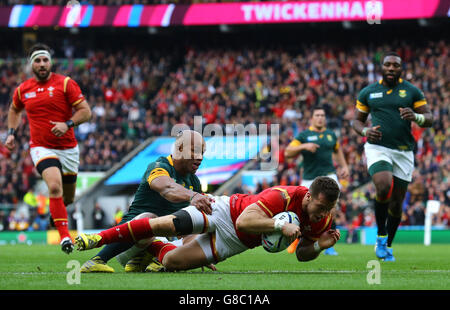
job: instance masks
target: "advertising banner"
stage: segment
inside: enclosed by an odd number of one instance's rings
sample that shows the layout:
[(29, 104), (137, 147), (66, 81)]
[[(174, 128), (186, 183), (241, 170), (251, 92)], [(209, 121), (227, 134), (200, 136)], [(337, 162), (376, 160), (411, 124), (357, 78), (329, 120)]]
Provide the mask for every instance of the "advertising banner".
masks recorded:
[(103, 6), (81, 5), (76, 1), (70, 2), (75, 4), (64, 6), (19, 5), (8, 7), (0, 7), (0, 27), (80, 27), (156, 27), (214, 25), (290, 23), (317, 22), (361, 21), (411, 19), (441, 17), (448, 17), (449, 7), (449, 0), (324, 0), (319, 1), (259, 2), (244, 2), (222, 3), (142, 5)]

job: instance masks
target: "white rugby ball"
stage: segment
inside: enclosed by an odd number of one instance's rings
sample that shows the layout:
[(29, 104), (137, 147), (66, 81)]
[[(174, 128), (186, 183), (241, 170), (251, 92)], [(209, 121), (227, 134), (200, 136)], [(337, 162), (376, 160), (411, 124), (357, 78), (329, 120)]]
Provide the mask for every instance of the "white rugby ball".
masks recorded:
[[(290, 244), (288, 239), (280, 232), (275, 232), (268, 234), (262, 233), (262, 245), (265, 250), (271, 253), (274, 253), (282, 251), (287, 248)], [(298, 217), (295, 213), (291, 211), (283, 212), (276, 214), (273, 218), (274, 220), (278, 220), (282, 223), (290, 223), (295, 224), (299, 226), (300, 222)]]

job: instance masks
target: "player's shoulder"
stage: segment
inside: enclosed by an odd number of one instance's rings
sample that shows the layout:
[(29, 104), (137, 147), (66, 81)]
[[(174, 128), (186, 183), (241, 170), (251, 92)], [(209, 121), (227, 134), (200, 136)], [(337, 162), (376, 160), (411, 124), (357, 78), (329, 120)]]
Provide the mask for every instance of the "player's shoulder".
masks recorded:
[(36, 85), (36, 79), (34, 78), (28, 78), (20, 83), (16, 88), (16, 89), (23, 90), (28, 88), (33, 87)]
[(335, 130), (329, 129), (331, 128), (326, 128), (324, 132), (324, 134), (329, 134), (335, 137), (336, 137), (336, 135), (334, 131)]
[(298, 137), (301, 138), (306, 137), (310, 135), (316, 133), (310, 129), (312, 128), (310, 127), (307, 128), (303, 130), (298, 133)]
[(147, 166), (151, 169), (158, 168), (162, 168), (166, 170), (169, 170), (173, 165), (172, 158), (169, 156), (161, 156)]
[(61, 74), (55, 73), (53, 71), (51, 78), (54, 82), (64, 82), (65, 80), (69, 80), (70, 78), (71, 77), (67, 76)]
[(420, 93), (422, 92), (420, 88), (411, 82), (404, 80), (402, 80), (401, 86), (404, 88), (408, 88), (412, 90)]
[(303, 186), (297, 186), (293, 185), (295, 186), (274, 186), (269, 188), (269, 190), (273, 191), (277, 191), (281, 192), (285, 194), (286, 198), (289, 196), (291, 198), (295, 195), (305, 195), (308, 190), (308, 188)]

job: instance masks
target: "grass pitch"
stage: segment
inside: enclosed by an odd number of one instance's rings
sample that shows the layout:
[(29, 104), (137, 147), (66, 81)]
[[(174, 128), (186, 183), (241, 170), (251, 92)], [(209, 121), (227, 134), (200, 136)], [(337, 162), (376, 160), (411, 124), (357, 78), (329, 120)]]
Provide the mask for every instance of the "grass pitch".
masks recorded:
[[(98, 251), (77, 252), (67, 255), (62, 252), (59, 246), (43, 245), (0, 245), (0, 290), (248, 290), (446, 290), (450, 289), (450, 245), (433, 245), (426, 247), (422, 245), (398, 244), (393, 247), (397, 262), (380, 262), (380, 284), (369, 284), (366, 278), (376, 279), (368, 273), (374, 271), (373, 267), (368, 268), (368, 262), (372, 260), (378, 261), (375, 257), (373, 246), (339, 244), (334, 248), (339, 252), (339, 256), (326, 256), (322, 254), (316, 261), (302, 263), (297, 261), (294, 254), (289, 254), (285, 251), (275, 254), (267, 253), (260, 247), (231, 258), (217, 265), (218, 271), (213, 272), (206, 268), (204, 272), (199, 269), (186, 272), (126, 274), (114, 258), (108, 264), (117, 271), (112, 274), (81, 274), (79, 284), (69, 284), (75, 280), (73, 271), (78, 261), (81, 266), (86, 260), (95, 255)], [(74, 265), (70, 265), (70, 260), (75, 260)]]

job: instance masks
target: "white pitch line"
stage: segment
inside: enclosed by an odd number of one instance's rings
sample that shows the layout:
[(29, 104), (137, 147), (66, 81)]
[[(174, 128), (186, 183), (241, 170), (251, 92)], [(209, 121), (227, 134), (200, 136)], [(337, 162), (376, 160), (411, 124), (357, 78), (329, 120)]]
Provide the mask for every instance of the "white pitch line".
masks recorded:
[[(302, 271), (298, 270), (294, 271), (287, 271), (279, 270), (267, 271), (257, 270), (255, 271), (193, 271), (179, 272), (177, 273), (194, 274), (267, 274), (332, 274), (365, 274), (368, 272), (365, 270), (306, 270)], [(421, 273), (450, 273), (450, 270), (396, 270), (387, 270), (382, 272), (386, 274), (398, 274)], [(0, 275), (48, 275), (63, 274), (67, 274), (67, 272), (0, 272)]]

